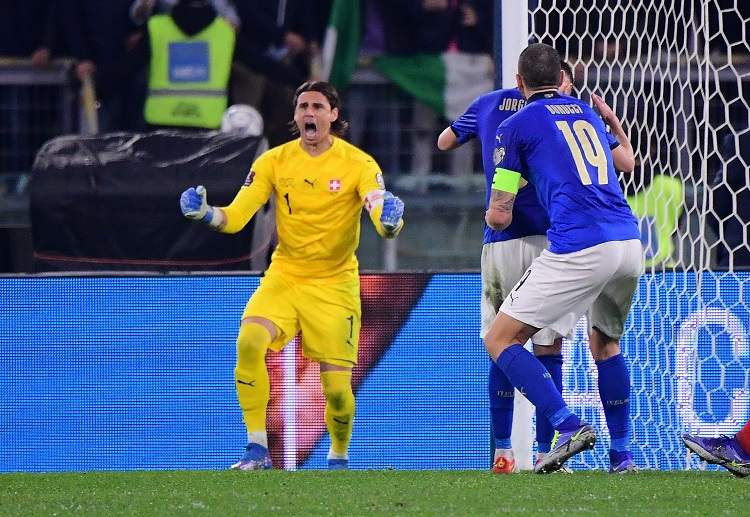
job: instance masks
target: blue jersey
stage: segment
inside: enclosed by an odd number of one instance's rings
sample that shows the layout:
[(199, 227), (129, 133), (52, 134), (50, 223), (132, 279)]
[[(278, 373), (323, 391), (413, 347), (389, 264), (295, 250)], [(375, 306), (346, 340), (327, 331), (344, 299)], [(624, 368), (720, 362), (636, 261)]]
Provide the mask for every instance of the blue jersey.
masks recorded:
[(609, 241), (619, 241), (640, 238), (637, 222), (624, 198), (614, 166), (610, 147), (611, 137), (607, 132), (603, 122), (593, 109), (578, 99), (551, 92), (544, 92), (533, 95), (524, 109), (504, 121), (496, 131), (496, 167), (518, 172), (535, 188), (539, 201), (549, 215), (550, 227), (547, 233), (551, 252), (561, 254), (574, 252)]
[[(479, 137), (482, 149), (483, 168), (486, 178), (486, 207), (488, 205), (495, 168), (493, 157), (495, 146), (495, 135), (499, 124), (522, 108), (527, 103), (518, 89), (500, 89), (478, 97), (468, 108), (451, 126), (459, 143), (463, 144), (475, 137)], [(512, 224), (503, 231), (495, 231), (485, 225), (483, 243), (503, 241), (533, 235), (544, 235), (549, 227), (549, 220), (544, 210), (540, 205), (533, 187), (529, 186), (518, 192), (514, 208)]]

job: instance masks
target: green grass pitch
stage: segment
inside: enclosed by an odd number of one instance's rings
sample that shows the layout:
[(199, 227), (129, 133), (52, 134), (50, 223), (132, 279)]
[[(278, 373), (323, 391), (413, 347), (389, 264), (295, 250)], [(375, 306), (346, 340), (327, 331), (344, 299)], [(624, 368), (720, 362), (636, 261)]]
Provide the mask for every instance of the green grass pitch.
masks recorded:
[(481, 471), (307, 471), (293, 472), (275, 471), (253, 472), (214, 471), (139, 471), (41, 474), (0, 474), (0, 515), (209, 515), (364, 515), (373, 513), (387, 515), (479, 515), (496, 514), (553, 515), (557, 514), (679, 516), (750, 515), (750, 479), (738, 479), (725, 472), (669, 472), (647, 471), (636, 474), (615, 476), (602, 472), (579, 472), (572, 474), (537, 475), (530, 473), (500, 476)]

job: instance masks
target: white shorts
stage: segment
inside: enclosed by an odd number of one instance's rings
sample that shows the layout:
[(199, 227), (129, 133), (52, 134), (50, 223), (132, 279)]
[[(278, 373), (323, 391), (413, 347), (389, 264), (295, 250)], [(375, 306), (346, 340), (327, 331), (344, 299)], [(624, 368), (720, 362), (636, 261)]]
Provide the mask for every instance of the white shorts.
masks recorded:
[(534, 261), (527, 272), (503, 302), (500, 311), (529, 325), (539, 328), (550, 327), (563, 336), (569, 336), (580, 317), (588, 311), (589, 330), (595, 327), (608, 336), (618, 339), (623, 335), (625, 321), (631, 306), (632, 298), (643, 270), (643, 254), (640, 240), (634, 240), (606, 242), (577, 252), (566, 254), (555, 254), (546, 250)]
[[(505, 241), (485, 244), (482, 249), (481, 262), (482, 291), (481, 308), (481, 338), (484, 339), (492, 324), (500, 307), (504, 300), (532, 263), (549, 245), (546, 236), (536, 235)], [(532, 337), (532, 342), (537, 345), (550, 346), (559, 335), (550, 329), (542, 329)]]

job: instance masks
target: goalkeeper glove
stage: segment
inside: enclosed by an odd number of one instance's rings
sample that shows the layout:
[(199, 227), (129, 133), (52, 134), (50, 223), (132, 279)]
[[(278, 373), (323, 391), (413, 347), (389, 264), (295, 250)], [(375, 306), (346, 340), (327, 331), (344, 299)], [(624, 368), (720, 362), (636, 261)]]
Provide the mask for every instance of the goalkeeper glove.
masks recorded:
[(400, 224), (404, 210), (404, 203), (399, 197), (395, 196), (389, 191), (385, 191), (383, 195), (383, 209), (380, 217), (380, 221), (387, 233), (392, 234), (397, 230)]
[(180, 198), (180, 207), (183, 214), (186, 218), (204, 223), (214, 228), (218, 228), (221, 222), (221, 216), (215, 208), (207, 204), (206, 191), (205, 187), (201, 185), (195, 188), (191, 187), (184, 191)]

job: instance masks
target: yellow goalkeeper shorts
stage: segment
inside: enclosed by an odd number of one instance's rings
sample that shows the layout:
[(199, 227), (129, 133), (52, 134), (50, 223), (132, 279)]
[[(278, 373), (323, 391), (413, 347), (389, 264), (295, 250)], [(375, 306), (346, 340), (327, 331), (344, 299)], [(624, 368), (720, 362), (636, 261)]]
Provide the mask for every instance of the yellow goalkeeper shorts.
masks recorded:
[(278, 327), (280, 334), (268, 348), (278, 352), (301, 331), (302, 354), (311, 360), (349, 367), (356, 365), (361, 318), (360, 286), (358, 276), (340, 281), (318, 281), (306, 279), (301, 281), (270, 269), (261, 280), (260, 285), (249, 300), (241, 318), (256, 317), (268, 319)]

